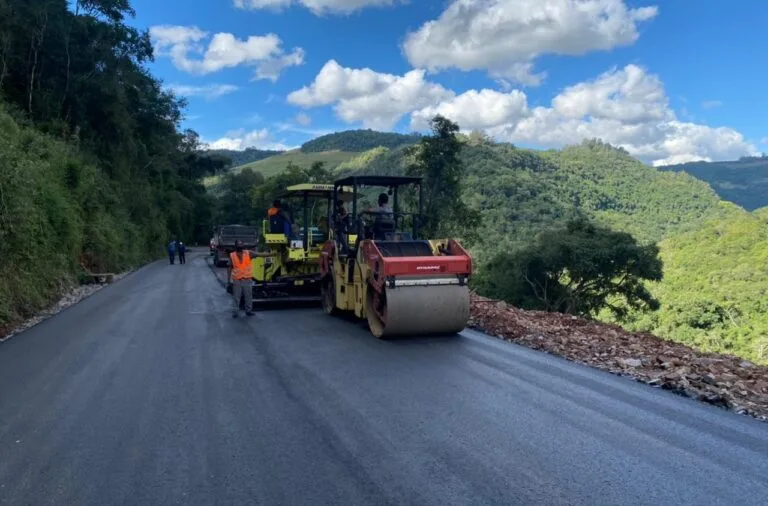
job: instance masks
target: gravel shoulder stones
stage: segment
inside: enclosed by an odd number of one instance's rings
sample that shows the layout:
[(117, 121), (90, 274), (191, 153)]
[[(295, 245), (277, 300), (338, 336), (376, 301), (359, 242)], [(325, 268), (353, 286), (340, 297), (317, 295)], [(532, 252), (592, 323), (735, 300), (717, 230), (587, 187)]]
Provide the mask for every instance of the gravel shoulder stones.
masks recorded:
[(520, 310), (505, 303), (471, 294), (471, 316), (469, 326), (493, 336), (620, 375), (631, 377), (639, 381), (742, 414), (749, 415), (768, 422), (768, 367), (757, 365), (738, 357), (704, 352), (645, 333), (630, 333), (619, 327), (564, 314)]
[(66, 289), (64, 293), (55, 304), (22, 323), (5, 335), (0, 335), (0, 343), (4, 342), (19, 334), (56, 315), (65, 309), (78, 303), (110, 284), (115, 283), (132, 272), (131, 270), (113, 276), (111, 282), (104, 282), (74, 286)]

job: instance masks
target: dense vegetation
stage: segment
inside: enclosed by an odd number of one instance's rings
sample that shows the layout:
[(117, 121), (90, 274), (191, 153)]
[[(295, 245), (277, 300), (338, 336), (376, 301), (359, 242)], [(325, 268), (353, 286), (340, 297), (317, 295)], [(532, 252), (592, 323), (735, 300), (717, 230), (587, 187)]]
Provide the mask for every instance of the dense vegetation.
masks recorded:
[(727, 202), (721, 202), (722, 215), (705, 223), (696, 230), (671, 236), (660, 243), (664, 264), (664, 282), (649, 284), (650, 290), (661, 303), (663, 309), (657, 313), (632, 313), (624, 325), (633, 329), (649, 329), (658, 335), (694, 345), (700, 348), (713, 351), (724, 351), (768, 362), (768, 208), (749, 213)]
[(531, 244), (519, 250), (500, 252), (480, 273), (480, 283), (484, 288), (485, 295), (511, 302), (519, 307), (587, 316), (594, 316), (606, 309), (615, 316), (624, 316), (628, 310), (642, 311), (659, 309), (659, 304), (642, 281), (660, 281), (662, 277), (662, 263), (658, 257), (659, 249), (655, 244), (640, 246), (630, 234), (596, 226), (583, 218), (570, 221), (562, 228), (554, 228), (538, 233)]
[(223, 175), (217, 188), (218, 192), (214, 207), (217, 223), (228, 224), (260, 225), (265, 218), (267, 209), (271, 206), (274, 197), (287, 187), (296, 184), (310, 182), (329, 182), (333, 179), (331, 173), (322, 161), (317, 161), (307, 168), (290, 162), (280, 173), (267, 179), (259, 172), (246, 168), (238, 172), (230, 172)]
[(736, 203), (749, 211), (768, 206), (768, 156), (764, 155), (760, 157), (745, 157), (737, 161), (713, 162), (692, 162), (684, 164), (660, 167), (660, 170), (680, 172), (686, 172), (710, 184), (722, 199)]
[(366, 151), (377, 147), (394, 148), (419, 142), (421, 137), (417, 134), (406, 135), (395, 133), (387, 133), (370, 130), (351, 130), (325, 135), (317, 138), (304, 144), (301, 148), (302, 153), (309, 153), (339, 150), (337, 151), (359, 152)]
[(145, 66), (153, 57), (149, 36), (124, 23), (133, 13), (128, 0), (37, 0), (0, 0), (0, 92), (4, 105), (0, 105), (0, 256), (0, 328), (36, 311), (87, 269), (94, 271), (117, 271), (160, 255), (172, 235), (188, 242), (206, 239), (212, 224), (212, 204), (198, 178), (221, 169), (221, 161), (199, 156), (197, 134), (177, 130), (184, 103), (162, 89), (161, 83), (149, 74)]
[(210, 157), (220, 157), (227, 160), (224, 165), (224, 169), (228, 169), (233, 167), (237, 167), (251, 163), (284, 153), (283, 151), (269, 150), (262, 150), (254, 148), (246, 148), (245, 150), (239, 151), (223, 149), (213, 149), (206, 151), (206, 155)]

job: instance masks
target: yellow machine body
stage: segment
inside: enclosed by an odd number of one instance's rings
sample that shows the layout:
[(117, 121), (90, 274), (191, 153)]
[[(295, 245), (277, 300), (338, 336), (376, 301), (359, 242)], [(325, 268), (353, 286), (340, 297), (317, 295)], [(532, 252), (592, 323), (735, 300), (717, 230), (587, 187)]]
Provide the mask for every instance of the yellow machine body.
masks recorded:
[[(271, 233), (269, 220), (264, 220), (262, 226), (262, 249), (274, 254), (269, 257), (255, 257), (252, 261), (252, 272), (254, 283), (254, 303), (272, 300), (292, 299), (304, 301), (310, 299), (319, 301), (319, 260), (323, 246), (328, 236), (328, 230), (311, 226), (322, 218), (327, 218), (334, 187), (333, 185), (308, 183), (290, 186), (277, 197), (296, 204), (293, 209), (295, 219), (293, 227), (293, 239), (284, 233)], [(309, 229), (305, 236), (303, 228)]]
[[(339, 224), (332, 230), (319, 260), (322, 277), (321, 290), (324, 311), (329, 314), (348, 312), (367, 322), (371, 333), (378, 338), (408, 335), (453, 334), (464, 329), (469, 319), (469, 290), (467, 282), (472, 273), (472, 257), (456, 239), (419, 239), (422, 207), (421, 178), (410, 176), (359, 175), (338, 180), (335, 185), (353, 185), (353, 197), (360, 198), (359, 187), (385, 187), (390, 191), (379, 195), (379, 208), (369, 208), (357, 214), (357, 206), (353, 205), (353, 232), (345, 239), (341, 234), (350, 229)], [(416, 212), (399, 211), (398, 192), (407, 192), (406, 186), (416, 186), (418, 190)], [(389, 194), (394, 202), (389, 210), (380, 203), (386, 204)]]

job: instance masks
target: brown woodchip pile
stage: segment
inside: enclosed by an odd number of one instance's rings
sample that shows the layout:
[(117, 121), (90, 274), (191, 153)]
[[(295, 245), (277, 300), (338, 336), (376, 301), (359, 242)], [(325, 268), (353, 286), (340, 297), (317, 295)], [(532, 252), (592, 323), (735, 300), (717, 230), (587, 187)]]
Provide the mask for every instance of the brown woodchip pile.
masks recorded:
[(639, 381), (736, 412), (768, 421), (768, 367), (757, 365), (739, 357), (701, 352), (684, 345), (664, 340), (651, 334), (628, 332), (619, 327), (562, 314), (521, 310), (504, 303), (472, 294), (470, 327), (509, 341), (620, 375), (630, 376)]

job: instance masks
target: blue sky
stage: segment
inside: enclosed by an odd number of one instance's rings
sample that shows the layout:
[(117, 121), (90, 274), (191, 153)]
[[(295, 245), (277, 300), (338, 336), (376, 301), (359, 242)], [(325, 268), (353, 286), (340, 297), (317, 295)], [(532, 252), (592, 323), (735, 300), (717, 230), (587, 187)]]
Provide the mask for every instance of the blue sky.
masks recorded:
[(242, 149), (249, 146), (268, 148), (294, 147), (315, 136), (330, 131), (363, 127), (397, 131), (424, 130), (428, 118), (438, 112), (456, 120), (464, 130), (481, 129), (498, 140), (532, 147), (556, 147), (598, 136), (650, 163), (729, 159), (768, 150), (765, 91), (768, 69), (761, 63), (768, 41), (762, 23), (768, 16), (768, 1), (746, 0), (731, 8), (722, 0), (300, 0), (134, 0), (137, 26), (151, 30), (156, 51), (155, 74), (189, 101), (185, 126), (195, 129), (212, 146)]

